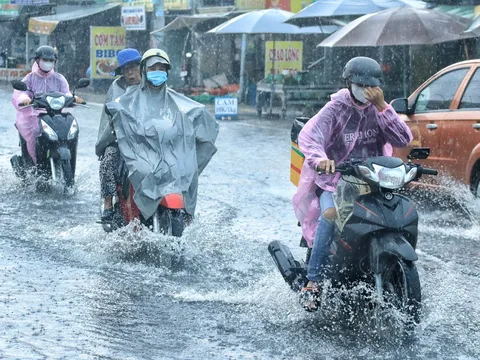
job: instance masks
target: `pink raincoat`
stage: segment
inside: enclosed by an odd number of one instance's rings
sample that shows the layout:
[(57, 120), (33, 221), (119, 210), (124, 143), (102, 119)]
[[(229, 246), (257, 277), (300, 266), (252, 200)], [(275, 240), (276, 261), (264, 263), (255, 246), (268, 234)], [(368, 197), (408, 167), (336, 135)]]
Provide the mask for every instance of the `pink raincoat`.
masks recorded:
[(333, 160), (338, 164), (349, 159), (365, 159), (369, 157), (383, 155), (392, 156), (392, 147), (406, 147), (412, 139), (411, 131), (405, 123), (399, 117), (390, 105), (380, 113), (373, 104), (362, 106), (355, 104), (348, 89), (343, 89), (331, 96), (331, 101), (324, 106), (304, 127), (301, 131), (298, 138), (299, 147), (305, 156), (297, 191), (293, 198), (293, 205), (296, 216), (302, 226), (302, 233), (309, 246), (312, 247), (314, 237), (320, 214), (319, 200), (315, 193), (317, 187), (333, 193), (340, 178), (339, 172), (333, 175), (320, 175), (314, 170), (320, 160), (328, 159)]
[[(40, 129), (38, 123), (38, 114), (43, 111), (36, 110), (31, 107), (20, 110), (18, 104), (22, 103), (33, 96), (31, 92), (14, 90), (12, 98), (12, 102), (17, 110), (16, 123), (17, 128), (21, 135), (26, 140), (28, 152), (36, 164), (35, 147), (36, 138), (40, 133)], [(22, 81), (26, 83), (28, 88), (36, 94), (56, 91), (71, 96), (68, 83), (64, 76), (51, 70), (47, 74), (39, 69), (37, 62), (32, 65), (32, 72), (26, 75)]]

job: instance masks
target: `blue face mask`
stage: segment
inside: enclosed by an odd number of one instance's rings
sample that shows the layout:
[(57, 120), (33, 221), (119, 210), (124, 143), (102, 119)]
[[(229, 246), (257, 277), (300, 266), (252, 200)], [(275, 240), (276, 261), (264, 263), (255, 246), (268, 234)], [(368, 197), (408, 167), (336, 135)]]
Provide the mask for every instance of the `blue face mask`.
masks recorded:
[(147, 72), (147, 80), (153, 84), (155, 86), (160, 86), (166, 82), (168, 78), (168, 76), (167, 72), (158, 70), (160, 71), (153, 71)]

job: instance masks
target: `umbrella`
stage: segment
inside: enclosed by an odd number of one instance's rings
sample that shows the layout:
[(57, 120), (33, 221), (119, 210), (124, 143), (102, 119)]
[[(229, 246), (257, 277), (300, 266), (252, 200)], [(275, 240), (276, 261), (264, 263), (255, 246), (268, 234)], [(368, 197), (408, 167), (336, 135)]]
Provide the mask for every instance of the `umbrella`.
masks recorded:
[[(267, 9), (265, 10), (253, 11), (238, 16), (208, 31), (207, 33), (214, 34), (243, 34), (242, 42), (240, 88), (240, 94), (243, 94), (244, 82), (243, 77), (245, 63), (246, 41), (246, 34), (289, 34), (294, 35), (310, 33), (325, 34), (329, 34), (337, 30), (338, 26), (314, 26), (302, 29), (294, 25), (283, 23), (294, 14), (293, 13), (278, 9)], [(273, 96), (271, 96), (270, 107), (270, 114), (272, 109)]]
[[(321, 42), (318, 46), (323, 47), (354, 47), (416, 45), (428, 45), (469, 38), (477, 36), (474, 31), (463, 34), (461, 33), (471, 24), (471, 20), (433, 10), (405, 7), (385, 10), (377, 13), (364, 15), (345, 26)], [(406, 80), (406, 75), (404, 71), (404, 95), (406, 96), (407, 87)], [(404, 68), (406, 71), (406, 57), (404, 53)]]
[(303, 29), (293, 25), (284, 22), (291, 17), (294, 13), (278, 9), (267, 9), (265, 10), (253, 11), (238, 16), (208, 31), (208, 33), (215, 34), (295, 34), (318, 33), (331, 33), (336, 30), (339, 26), (319, 26), (319, 24)]
[(377, 12), (390, 8), (394, 8), (406, 6), (410, 6), (420, 8), (425, 8), (425, 2), (414, 0), (317, 0), (316, 2), (308, 6), (287, 20), (286, 22), (292, 24), (299, 26), (307, 26), (318, 25), (322, 22), (333, 22), (338, 23), (331, 18), (337, 18), (357, 16)]

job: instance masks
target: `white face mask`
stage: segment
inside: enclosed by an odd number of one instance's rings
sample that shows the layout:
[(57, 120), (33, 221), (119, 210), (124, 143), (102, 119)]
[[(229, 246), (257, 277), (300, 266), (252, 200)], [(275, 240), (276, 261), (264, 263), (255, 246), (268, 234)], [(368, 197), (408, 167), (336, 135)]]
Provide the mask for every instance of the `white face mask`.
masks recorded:
[(356, 100), (357, 100), (363, 104), (366, 104), (368, 100), (366, 99), (364, 94), (365, 90), (365, 89), (355, 84), (352, 84), (351, 87), (352, 93)]
[(51, 71), (52, 70), (54, 66), (54, 62), (53, 61), (47, 62), (43, 60), (40, 60), (39, 63), (39, 68), (44, 71), (47, 72)]

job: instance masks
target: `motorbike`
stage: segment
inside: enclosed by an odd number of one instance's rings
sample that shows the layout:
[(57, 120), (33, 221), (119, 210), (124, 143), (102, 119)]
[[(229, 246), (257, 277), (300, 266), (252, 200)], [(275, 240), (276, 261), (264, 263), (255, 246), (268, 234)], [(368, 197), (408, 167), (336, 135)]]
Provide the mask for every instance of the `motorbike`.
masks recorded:
[(136, 219), (144, 226), (150, 229), (155, 233), (160, 233), (171, 236), (181, 237), (185, 228), (191, 221), (191, 216), (185, 211), (185, 207), (183, 195), (175, 193), (165, 195), (160, 202), (153, 216), (147, 219), (144, 218), (134, 201), (134, 190), (128, 178), (129, 171), (122, 160), (116, 175), (116, 194), (113, 198), (113, 206), (114, 212), (113, 221), (109, 222), (101, 222), (103, 228), (105, 232), (111, 232), (120, 228), (130, 223)]
[[(438, 175), (437, 170), (423, 167), (412, 160), (425, 160), (430, 154), (429, 148), (416, 148), (411, 151), (406, 164), (401, 158), (379, 156), (370, 158), (365, 161), (348, 161), (337, 166), (336, 171), (341, 173), (345, 187), (337, 187), (334, 200), (338, 215), (335, 226), (335, 231), (325, 272), (325, 279), (330, 280), (333, 287), (352, 286), (361, 282), (369, 284), (380, 304), (390, 303), (407, 318), (406, 326), (409, 330), (420, 321), (421, 299), (420, 281), (415, 262), (418, 258), (415, 250), (418, 236), (418, 214), (414, 203), (400, 191), (409, 183), (418, 180), (424, 175)], [(299, 292), (308, 281), (306, 277), (308, 263), (311, 253), (309, 247), (305, 261), (295, 259), (287, 246), (278, 241), (273, 241), (268, 245), (268, 249), (279, 271), (292, 290)], [(350, 189), (368, 189), (365, 191), (346, 191), (350, 185)], [(306, 241), (302, 238), (300, 246), (308, 247)]]
[(16, 80), (12, 82), (13, 88), (20, 91), (30, 91), (34, 96), (31, 104), (21, 107), (20, 109), (31, 107), (46, 111), (38, 114), (38, 121), (41, 132), (36, 141), (36, 166), (28, 153), (25, 139), (19, 134), (20, 139), (21, 155), (15, 155), (10, 160), (15, 173), (20, 179), (26, 180), (28, 171), (40, 176), (40, 180), (36, 183), (39, 189), (50, 180), (63, 183), (66, 190), (74, 185), (79, 129), (77, 121), (72, 114), (62, 112), (65, 108), (77, 106), (85, 106), (85, 104), (75, 104), (75, 89), (87, 87), (91, 81), (87, 77), (79, 80), (73, 91), (73, 96), (68, 96), (59, 92), (54, 92), (35, 94), (30, 90), (24, 82)]

